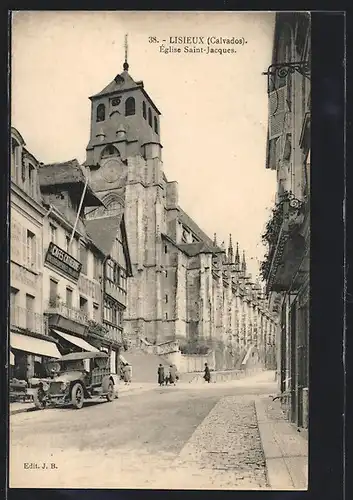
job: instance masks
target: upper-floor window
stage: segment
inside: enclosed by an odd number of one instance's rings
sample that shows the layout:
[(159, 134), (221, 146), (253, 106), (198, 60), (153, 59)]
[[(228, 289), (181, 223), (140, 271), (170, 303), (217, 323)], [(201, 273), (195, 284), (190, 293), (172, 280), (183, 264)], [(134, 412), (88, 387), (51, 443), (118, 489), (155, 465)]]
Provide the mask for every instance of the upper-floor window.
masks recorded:
[(148, 110), (148, 122), (151, 127), (152, 127), (152, 112), (150, 107)]
[(99, 317), (99, 305), (95, 303), (93, 305), (93, 320), (97, 322), (98, 322), (100, 318)]
[(85, 298), (81, 296), (80, 295), (79, 303), (79, 307), (81, 312), (87, 313), (88, 309), (88, 300)]
[(57, 289), (58, 291), (58, 282), (52, 278), (50, 278), (49, 298), (49, 300), (53, 305), (57, 303), (56, 302), (58, 297)]
[(26, 242), (27, 250), (27, 263), (28, 267), (33, 268), (35, 267), (36, 263), (36, 245), (35, 234), (28, 230), (27, 231), (27, 238)]
[(113, 261), (109, 259), (106, 264), (106, 278), (113, 282), (116, 280), (114, 280), (115, 266)]
[(159, 133), (158, 130), (158, 121), (156, 115), (154, 118), (154, 129), (155, 133), (159, 134), (157, 133)]
[(120, 156), (120, 153), (118, 149), (114, 146), (110, 144), (103, 149), (103, 150), (101, 154), (101, 159), (106, 158), (112, 156)]
[(73, 304), (72, 298), (73, 296), (73, 290), (71, 288), (67, 287), (66, 290), (66, 305), (68, 308), (72, 308)]
[(34, 198), (36, 197), (36, 172), (35, 167), (31, 164), (29, 164), (28, 167), (28, 192), (31, 197)]
[(93, 257), (93, 277), (95, 280), (99, 280), (100, 274), (100, 262), (99, 258), (95, 255)]
[(142, 106), (143, 114), (143, 118), (146, 119), (147, 119), (147, 114), (146, 105), (145, 101), (143, 101)]
[(97, 106), (96, 117), (96, 121), (99, 122), (104, 121), (105, 119), (105, 105), (101, 103)]
[(13, 138), (12, 137), (11, 146), (11, 179), (18, 183), (19, 179), (19, 173), (21, 165), (20, 152), (20, 147), (17, 141)]
[(83, 274), (87, 275), (87, 268), (88, 252), (86, 246), (82, 243), (80, 243), (79, 254), (79, 261), (80, 261), (82, 265), (82, 269), (81, 270)]
[(135, 99), (132, 97), (130, 97), (126, 100), (125, 105), (125, 116), (135, 115)]
[(56, 244), (57, 240), (57, 228), (52, 224), (50, 224), (50, 241)]

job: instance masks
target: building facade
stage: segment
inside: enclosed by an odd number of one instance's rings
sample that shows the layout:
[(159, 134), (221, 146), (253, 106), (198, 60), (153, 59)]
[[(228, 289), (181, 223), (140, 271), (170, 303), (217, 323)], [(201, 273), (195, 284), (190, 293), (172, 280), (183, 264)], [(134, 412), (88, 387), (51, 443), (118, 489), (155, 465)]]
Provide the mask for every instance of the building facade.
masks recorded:
[[(90, 137), (85, 165), (93, 188), (107, 207), (90, 211), (89, 218), (93, 219), (114, 214), (114, 211), (124, 210), (133, 277), (128, 280), (127, 308), (124, 323), (127, 334), (132, 341), (141, 338), (157, 344), (177, 340), (181, 346), (204, 344), (214, 350), (216, 369), (235, 368), (250, 346), (256, 346), (265, 355), (265, 351), (273, 349), (275, 341), (274, 319), (268, 309), (262, 292), (247, 272), (245, 258), (242, 264), (230, 241), (228, 251), (220, 247), (179, 206), (177, 182), (168, 180), (163, 169), (160, 123), (160, 112), (146, 91), (142, 81), (134, 81), (129, 73), (129, 66), (125, 60), (124, 71), (99, 93), (91, 97), (91, 116)], [(263, 326), (266, 322), (269, 326), (268, 332)]]
[(309, 297), (310, 293), (309, 280), (310, 211), (310, 59), (311, 55), (310, 38), (310, 15), (305, 13), (278, 13), (276, 19), (272, 64), (267, 70), (269, 99), (269, 129), (266, 167), (275, 171), (277, 176), (277, 199), (271, 218), (268, 222), (264, 238), (268, 246), (268, 254), (262, 266), (263, 277), (267, 280), (267, 292), (270, 297), (272, 310), (278, 314), (279, 324), (277, 334), (279, 386), (283, 403), (288, 412), (288, 418), (299, 426), (308, 427), (309, 360)]
[[(119, 374), (119, 355), (123, 338), (122, 317), (126, 304), (126, 279), (131, 273), (129, 254), (123, 217), (115, 219), (109, 250), (90, 234), (84, 211), (103, 206), (101, 201), (94, 193), (89, 185), (84, 168), (75, 160), (47, 165), (38, 162), (26, 148), (23, 138), (14, 127), (11, 131), (11, 225), (10, 344), (11, 380), (27, 381), (46, 375), (45, 365), (47, 360), (74, 351), (92, 351), (105, 350), (111, 354), (111, 373)], [(110, 257), (119, 265), (117, 300), (121, 312), (117, 317), (117, 330), (106, 324), (105, 305), (106, 295), (115, 295), (105, 283), (106, 269)], [(14, 388), (17, 382), (11, 382)]]
[[(89, 234), (99, 249), (101, 249), (105, 256), (103, 264), (103, 324), (106, 331), (106, 337), (123, 346), (126, 351), (128, 347), (127, 339), (124, 334), (123, 324), (123, 320), (127, 304), (127, 280), (132, 276), (132, 272), (124, 218), (124, 213), (121, 211), (107, 216), (98, 217), (86, 220), (86, 226)], [(116, 366), (119, 361), (114, 351), (112, 351), (112, 365)]]
[(12, 127), (11, 132), (11, 184), (10, 203), (11, 235), (10, 246), (11, 250), (10, 275), (10, 375), (10, 379), (27, 380), (33, 377), (43, 375), (42, 364), (48, 358), (61, 356), (56, 341), (49, 336), (47, 323), (43, 314), (43, 227), (46, 211), (42, 204), (38, 178), (38, 162), (32, 154), (26, 149), (24, 140), (17, 130)]

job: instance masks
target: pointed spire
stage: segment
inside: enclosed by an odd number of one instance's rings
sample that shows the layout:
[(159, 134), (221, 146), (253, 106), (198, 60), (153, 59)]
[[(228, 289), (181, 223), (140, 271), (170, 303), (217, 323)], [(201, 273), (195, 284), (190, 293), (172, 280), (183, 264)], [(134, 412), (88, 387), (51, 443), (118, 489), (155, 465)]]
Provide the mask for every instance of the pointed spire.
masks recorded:
[(129, 69), (129, 65), (127, 61), (128, 59), (128, 34), (125, 34), (124, 48), (125, 50), (125, 60), (123, 65), (123, 69), (124, 71), (128, 71)]
[(237, 241), (236, 248), (235, 263), (238, 264), (240, 264), (239, 246), (238, 242)]
[(216, 246), (217, 246), (217, 240), (216, 233), (214, 233), (213, 245)]
[(229, 238), (228, 255), (228, 261), (231, 265), (233, 263), (234, 259), (233, 247), (232, 242), (232, 238), (231, 234), (229, 234)]
[(247, 269), (246, 263), (245, 256), (245, 251), (243, 251), (243, 255), (241, 269), (245, 274)]

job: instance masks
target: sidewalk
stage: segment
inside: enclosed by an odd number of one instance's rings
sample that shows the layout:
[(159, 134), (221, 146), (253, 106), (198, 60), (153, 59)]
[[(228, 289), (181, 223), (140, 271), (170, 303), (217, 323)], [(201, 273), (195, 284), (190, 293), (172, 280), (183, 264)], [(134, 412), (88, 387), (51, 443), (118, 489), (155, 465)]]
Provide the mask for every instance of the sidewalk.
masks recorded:
[[(133, 383), (133, 382), (129, 385), (125, 385), (124, 383), (120, 383), (118, 389), (119, 397), (126, 395), (126, 393), (141, 393), (152, 389), (156, 387), (156, 384), (148, 383)], [(28, 402), (24, 403), (20, 402), (16, 402), (14, 403), (10, 403), (10, 415), (32, 411), (36, 411), (37, 410), (33, 402), (28, 403)]]
[(286, 420), (282, 411), (279, 401), (273, 401), (271, 396), (257, 398), (255, 402), (259, 432), (266, 461), (267, 473), (269, 486), (273, 490), (306, 490), (308, 487), (308, 441), (305, 437), (307, 432), (299, 433), (291, 423)]

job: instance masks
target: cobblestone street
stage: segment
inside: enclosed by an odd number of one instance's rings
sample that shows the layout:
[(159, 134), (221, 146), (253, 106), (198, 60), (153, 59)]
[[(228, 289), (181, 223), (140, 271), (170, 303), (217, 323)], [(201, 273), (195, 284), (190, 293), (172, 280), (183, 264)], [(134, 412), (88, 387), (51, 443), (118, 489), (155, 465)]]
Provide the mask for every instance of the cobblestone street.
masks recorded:
[[(274, 382), (262, 375), (262, 381), (257, 380), (205, 385), (199, 388), (182, 386), (157, 388), (143, 393), (127, 395), (110, 404), (104, 403), (88, 406), (78, 411), (70, 409), (49, 409), (44, 411), (19, 414), (11, 417), (10, 486), (15, 487), (147, 488), (172, 489), (252, 489), (267, 488), (266, 467), (258, 429), (254, 401), (274, 391)], [(32, 468), (35, 463), (39, 468)]]

